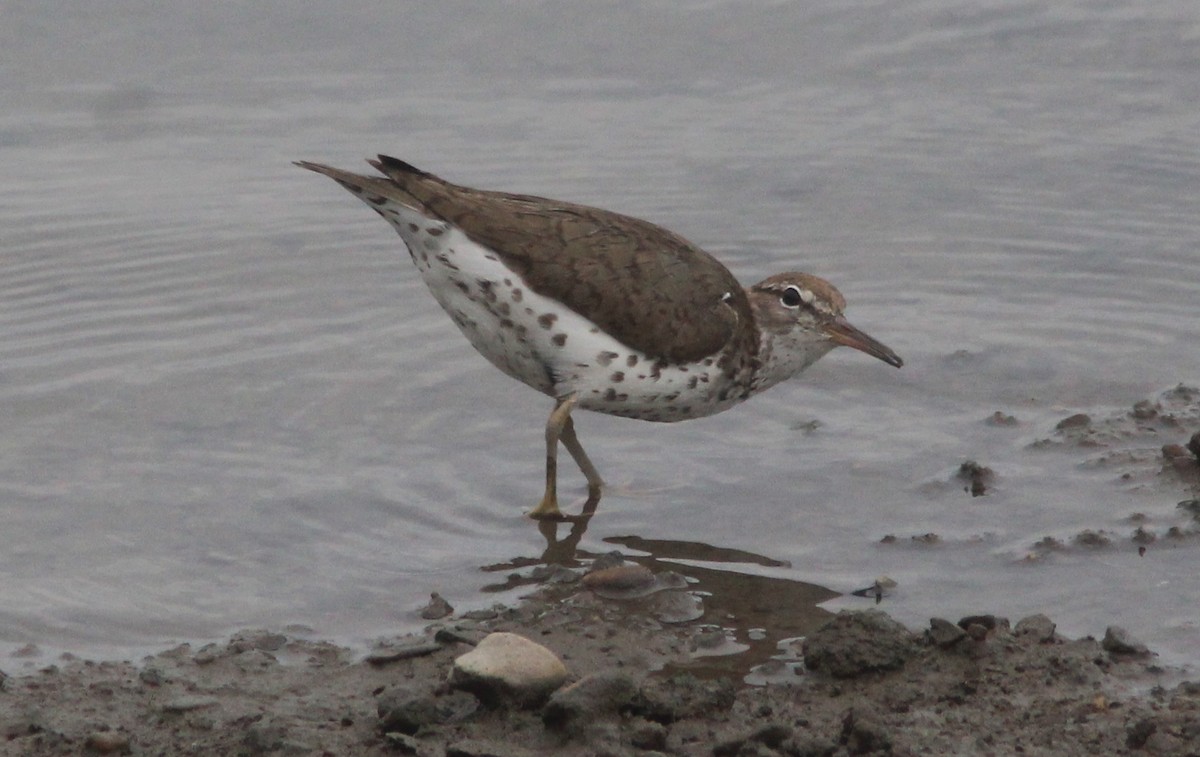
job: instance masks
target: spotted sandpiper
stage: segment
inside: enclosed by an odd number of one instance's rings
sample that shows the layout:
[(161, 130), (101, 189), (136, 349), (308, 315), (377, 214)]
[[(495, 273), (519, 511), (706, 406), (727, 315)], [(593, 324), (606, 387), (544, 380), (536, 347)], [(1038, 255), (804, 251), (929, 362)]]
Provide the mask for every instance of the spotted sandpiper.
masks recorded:
[(369, 163), (383, 176), (365, 176), (308, 161), (298, 166), (329, 176), (375, 210), (396, 229), (435, 298), (475, 348), (500, 370), (556, 400), (546, 425), (546, 483), (542, 500), (528, 515), (537, 518), (561, 517), (556, 495), (557, 445), (561, 441), (587, 479), (590, 503), (598, 500), (603, 482), (577, 438), (570, 412), (576, 408), (649, 421), (674, 422), (716, 414), (806, 369), (836, 346), (849, 346), (899, 368), (903, 361), (892, 350), (850, 324), (842, 315), (845, 299), (833, 285), (814, 275), (796, 272), (780, 273), (744, 289), (724, 265), (682, 237), (650, 222), (601, 209), (539, 197), (475, 189), (451, 183), (397, 159), (383, 155)]

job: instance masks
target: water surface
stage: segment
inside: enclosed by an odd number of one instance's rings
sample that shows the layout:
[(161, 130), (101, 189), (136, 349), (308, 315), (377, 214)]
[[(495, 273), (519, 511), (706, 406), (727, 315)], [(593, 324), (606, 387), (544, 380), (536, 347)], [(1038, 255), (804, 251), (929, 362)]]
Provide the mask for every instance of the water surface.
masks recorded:
[[(420, 624), (415, 611), (435, 589), (463, 610), (520, 593), (480, 591), (496, 579), (479, 568), (543, 555), (545, 540), (520, 514), (539, 497), (546, 398), (504, 377), (474, 353), (427, 293), (392, 230), (335, 184), (290, 166), (298, 158), (352, 167), (383, 151), (465, 184), (563, 197), (654, 219), (713, 251), (746, 283), (792, 268), (831, 278), (848, 298), (850, 318), (906, 358), (902, 371), (844, 349), (798, 379), (718, 417), (668, 427), (584, 414), (576, 419), (586, 448), (614, 486), (578, 548), (606, 552), (615, 538), (707, 544), (771, 558), (718, 565), (693, 552), (693, 564), (852, 591), (885, 574), (899, 582), (884, 608), (915, 625), (932, 615), (1049, 613), (1068, 634), (1097, 634), (1119, 622), (1175, 663), (1200, 661), (1195, 542), (1137, 553), (1128, 516), (1142, 512), (1156, 534), (1189, 521), (1175, 503), (1196, 495), (1167, 476), (1144, 476), (1146, 457), (1198, 428), (1122, 443), (1142, 456), (1142, 466), (1097, 465), (1098, 449), (1030, 447), (1075, 411), (1105, 419), (1180, 383), (1200, 385), (1200, 9), (1192, 2), (786, 2), (490, 3), (188, 4), (121, 1), (100, 6), (52, 2), (0, 10), (0, 158), (0, 643), (106, 655), (219, 636), (242, 626), (298, 624), (349, 643)], [(1112, 546), (1028, 557), (1045, 536), (1068, 542), (1083, 530), (1110, 531)], [(987, 497), (966, 495), (954, 472), (970, 458), (998, 473)], [(984, 423), (996, 410), (1016, 418), (1015, 427)], [(863, 606), (868, 600), (840, 598), (825, 607)]]

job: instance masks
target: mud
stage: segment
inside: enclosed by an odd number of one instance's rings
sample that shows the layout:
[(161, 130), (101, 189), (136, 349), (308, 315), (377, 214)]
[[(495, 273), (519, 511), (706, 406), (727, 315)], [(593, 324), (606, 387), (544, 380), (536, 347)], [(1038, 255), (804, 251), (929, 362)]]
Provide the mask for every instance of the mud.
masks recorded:
[[(1050, 618), (1034, 616), (1015, 623), (992, 616), (932, 620), (928, 629), (907, 629), (877, 609), (822, 618), (804, 637), (777, 641), (770, 657), (754, 666), (755, 686), (743, 654), (720, 655), (721, 631), (695, 621), (663, 623), (625, 600), (606, 599), (582, 583), (559, 580), (513, 608), (496, 608), (486, 620), (446, 619), (418, 636), (387, 639), (368, 657), (331, 644), (267, 631), (245, 631), (218, 645), (176, 647), (135, 663), (62, 659), (35, 671), (6, 677), (0, 695), (0, 753), (18, 755), (138, 754), (525, 755), (854, 755), (877, 754), (1200, 755), (1200, 682), (1188, 682), (1155, 664), (1153, 653), (1120, 629), (1109, 628), (1103, 640), (1060, 638)], [(517, 633), (553, 651), (569, 669), (570, 682), (547, 698), (485, 697), (449, 686), (454, 661), (496, 630)]]

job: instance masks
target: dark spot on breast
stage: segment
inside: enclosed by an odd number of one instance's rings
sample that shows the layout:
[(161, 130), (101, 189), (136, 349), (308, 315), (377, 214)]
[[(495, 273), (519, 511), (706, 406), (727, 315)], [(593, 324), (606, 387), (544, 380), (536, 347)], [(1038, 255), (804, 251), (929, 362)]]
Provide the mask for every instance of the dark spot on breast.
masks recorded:
[(511, 290), (511, 299), (515, 302), (521, 302), (523, 298), (523, 292), (520, 288), (515, 288)]
[(476, 283), (487, 302), (494, 302), (497, 300), (497, 296), (494, 290), (494, 282), (484, 279), (477, 279)]
[(469, 286), (464, 282), (455, 280), (453, 284), (465, 294), (470, 294), (471, 291)]
[(431, 227), (426, 229), (426, 232), (430, 235), (436, 237), (440, 236), (444, 233), (443, 229), (436, 227)]
[(695, 389), (699, 382), (699, 377), (697, 376), (690, 377), (687, 385), (689, 389)]
[(630, 354), (626, 360), (626, 365), (631, 368), (637, 365), (638, 361), (638, 357), (634, 354)]
[(610, 351), (601, 351), (596, 358), (600, 365), (607, 366), (615, 359), (620, 356), (618, 354)]
[(610, 381), (617, 383), (621, 382), (625, 379), (625, 374), (619, 371), (613, 373), (610, 377)]
[(551, 329), (557, 319), (557, 315), (549, 312), (538, 317), (537, 321), (541, 327), (547, 330)]
[(414, 223), (409, 223), (408, 228), (411, 232), (418, 233), (420, 229), (418, 225)]
[(567, 340), (567, 333), (560, 333), (554, 335), (551, 340), (554, 344), (560, 347), (564, 346)]
[(506, 302), (502, 302), (496, 305), (496, 312), (503, 316), (507, 316), (510, 315), (511, 309), (511, 305)]
[(388, 201), (385, 197), (378, 195), (371, 195), (366, 197), (367, 201), (372, 204), (378, 206), (384, 205)]
[(617, 397), (617, 393), (615, 389), (610, 388), (605, 391), (604, 396), (605, 401), (616, 401)]

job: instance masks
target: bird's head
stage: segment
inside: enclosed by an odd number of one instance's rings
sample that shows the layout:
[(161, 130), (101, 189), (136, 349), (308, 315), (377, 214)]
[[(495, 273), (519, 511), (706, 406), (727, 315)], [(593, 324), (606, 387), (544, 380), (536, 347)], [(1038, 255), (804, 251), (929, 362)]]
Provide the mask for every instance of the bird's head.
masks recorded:
[(844, 316), (845, 299), (834, 286), (820, 277), (800, 272), (789, 272), (772, 276), (750, 287), (748, 293), (756, 322), (763, 336), (767, 362), (775, 362), (778, 369), (791, 375), (799, 372), (837, 346), (852, 347), (896, 367), (903, 366), (903, 361), (894, 351), (849, 323)]

